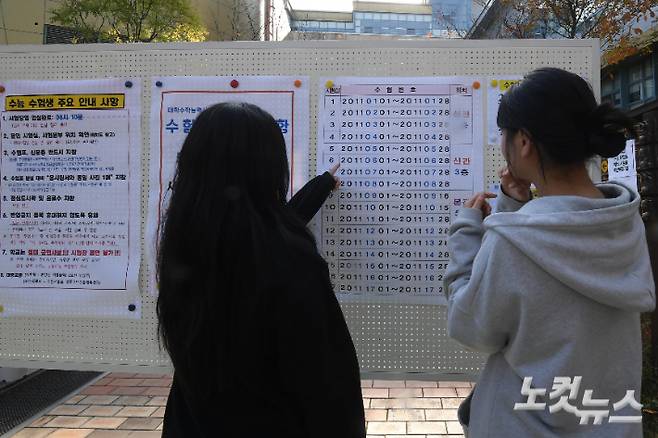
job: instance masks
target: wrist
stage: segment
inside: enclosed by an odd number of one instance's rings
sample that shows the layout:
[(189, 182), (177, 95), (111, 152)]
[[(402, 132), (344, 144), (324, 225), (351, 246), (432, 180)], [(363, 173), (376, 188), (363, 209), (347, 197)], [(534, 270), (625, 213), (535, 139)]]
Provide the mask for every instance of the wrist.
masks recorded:
[(473, 220), (478, 222), (482, 222), (484, 218), (484, 215), (481, 209), (470, 207), (465, 207), (460, 210), (458, 216), (461, 219), (468, 219)]
[(525, 203), (531, 200), (532, 196), (532, 192), (528, 189), (526, 198), (524, 199), (519, 199), (516, 197), (509, 194), (501, 184), (500, 189), (501, 191), (504, 195), (513, 200), (520, 203)]

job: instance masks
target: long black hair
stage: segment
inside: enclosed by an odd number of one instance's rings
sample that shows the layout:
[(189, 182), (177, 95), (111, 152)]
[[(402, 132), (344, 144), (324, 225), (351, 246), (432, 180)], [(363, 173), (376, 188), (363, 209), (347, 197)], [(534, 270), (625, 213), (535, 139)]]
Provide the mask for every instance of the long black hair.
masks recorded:
[(297, 243), (311, 252), (315, 250), (314, 243), (303, 223), (290, 214), (285, 206), (289, 180), (289, 170), (284, 139), (279, 127), (271, 115), (254, 105), (243, 103), (222, 103), (207, 108), (198, 116), (179, 153), (169, 206), (165, 215), (159, 243), (157, 274), (159, 291), (157, 310), (160, 338), (174, 365), (178, 378), (199, 393), (217, 393), (214, 384), (223, 385), (218, 376), (212, 385), (208, 380), (220, 375), (227, 358), (221, 355), (232, 349), (247, 329), (259, 322), (249, 319), (249, 312), (262, 304), (268, 281), (277, 255), (276, 242)]
[[(542, 166), (561, 166), (579, 164), (596, 155), (606, 158), (617, 156), (624, 149), (627, 135), (634, 133), (632, 120), (623, 112), (607, 103), (597, 104), (592, 88), (585, 80), (576, 74), (556, 68), (540, 68), (529, 73), (520, 83), (516, 84), (502, 97), (497, 117), (498, 127), (510, 134), (523, 131), (531, 138), (538, 150)], [(508, 143), (512, 135), (507, 135)]]

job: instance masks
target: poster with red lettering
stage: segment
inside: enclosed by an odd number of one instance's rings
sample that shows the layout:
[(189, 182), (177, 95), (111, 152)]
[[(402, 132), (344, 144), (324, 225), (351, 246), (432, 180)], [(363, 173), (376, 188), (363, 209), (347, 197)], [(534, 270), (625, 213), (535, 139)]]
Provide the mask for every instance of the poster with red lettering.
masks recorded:
[(218, 76), (213, 77), (168, 77), (152, 78), (151, 137), (149, 191), (149, 216), (147, 230), (147, 256), (153, 292), (157, 289), (154, 272), (157, 249), (157, 238), (160, 234), (161, 220), (166, 211), (170, 194), (170, 186), (175, 170), (177, 156), (198, 115), (206, 108), (221, 102), (245, 102), (259, 106), (274, 117), (284, 137), (290, 169), (289, 197), (307, 183), (309, 172), (309, 78), (288, 76)]

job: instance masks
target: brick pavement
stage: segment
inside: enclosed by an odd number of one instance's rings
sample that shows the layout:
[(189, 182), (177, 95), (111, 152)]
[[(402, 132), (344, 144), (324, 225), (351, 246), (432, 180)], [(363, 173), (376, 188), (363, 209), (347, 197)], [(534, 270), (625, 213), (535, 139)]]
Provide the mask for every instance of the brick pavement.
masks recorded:
[[(110, 373), (58, 406), (54, 406), (49, 411), (13, 436), (15, 438), (156, 438), (161, 436), (164, 408), (171, 383), (171, 376), (122, 373)], [(462, 430), (457, 420), (457, 407), (473, 388), (470, 382), (363, 380), (362, 387), (366, 417), (368, 438), (415, 438), (462, 437)], [(247, 424), (244, 437), (249, 437)]]

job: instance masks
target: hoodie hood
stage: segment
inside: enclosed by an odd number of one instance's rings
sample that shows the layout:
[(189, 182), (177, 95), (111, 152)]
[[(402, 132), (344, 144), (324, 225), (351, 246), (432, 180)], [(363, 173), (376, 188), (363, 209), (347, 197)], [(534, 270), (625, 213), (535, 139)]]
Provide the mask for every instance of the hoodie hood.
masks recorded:
[(655, 304), (655, 288), (649, 259), (644, 226), (639, 214), (640, 198), (634, 191), (619, 183), (612, 182), (598, 185), (605, 198), (597, 199), (575, 196), (552, 196), (540, 198), (530, 201), (515, 213), (498, 213), (485, 218), (484, 225), (487, 230), (498, 234), (512, 244), (550, 275), (580, 294), (603, 304), (628, 311), (643, 312), (654, 310)]

